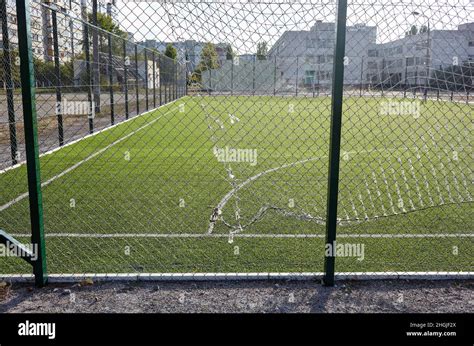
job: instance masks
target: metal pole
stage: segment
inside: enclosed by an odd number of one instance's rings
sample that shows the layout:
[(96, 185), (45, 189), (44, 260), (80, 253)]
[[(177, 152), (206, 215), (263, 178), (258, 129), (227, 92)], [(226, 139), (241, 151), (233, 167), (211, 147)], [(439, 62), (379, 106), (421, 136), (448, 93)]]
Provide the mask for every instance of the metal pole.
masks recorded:
[(129, 59), (127, 56), (127, 42), (125, 39), (123, 42), (123, 50), (124, 70), (124, 83), (125, 103), (125, 118), (128, 119), (129, 117), (129, 108), (128, 87), (128, 71)]
[(178, 97), (178, 62), (176, 61), (174, 61), (174, 72), (175, 70), (174, 77), (174, 99), (175, 101)]
[(28, 184), (28, 192), (30, 208), (30, 216), (32, 235), (31, 240), (37, 255), (37, 259), (32, 262), (36, 286), (44, 286), (47, 282), (47, 269), (43, 217), (39, 153), (37, 134), (37, 120), (35, 98), (35, 81), (32, 49), (30, 19), (30, 7), (29, 0), (16, 0), (19, 44), (20, 59), (21, 59), (20, 69), (22, 88), (22, 97), (24, 120), (25, 148), (26, 148)]
[(169, 71), (168, 60), (166, 63), (167, 67), (166, 68), (165, 88), (165, 104), (167, 104), (170, 100), (170, 92), (169, 94), (170, 86), (170, 78), (171, 74)]
[(317, 91), (317, 95), (319, 98), (320, 94), (320, 71), (321, 69), (320, 62), (318, 62), (318, 67), (317, 82), (318, 86)]
[(209, 95), (211, 95), (212, 83), (212, 68), (209, 68)]
[(152, 72), (153, 70), (153, 107), (156, 108), (156, 64), (155, 53), (156, 52), (152, 51), (153, 68)]
[(190, 82), (189, 79), (188, 68), (186, 65), (185, 69), (184, 74), (185, 72), (185, 94), (187, 97), (188, 93), (188, 83)]
[(337, 220), (339, 177), (340, 151), (342, 119), (343, 97), (344, 67), (347, 4), (347, 0), (338, 0), (337, 36), (334, 56), (333, 81), (331, 116), (330, 148), (329, 155), (328, 186), (327, 206), (326, 229), (326, 247), (330, 247), (332, 250), (330, 254), (325, 256), (324, 268), (325, 272), (323, 281), (326, 286), (334, 286), (335, 260), (335, 248)]
[(234, 66), (235, 62), (234, 60), (235, 58), (232, 59), (231, 70), (231, 96), (233, 96), (234, 80)]
[(149, 100), (148, 81), (148, 62), (147, 51), (148, 50), (144, 49), (144, 58), (145, 70), (144, 75), (145, 73), (145, 93), (146, 111), (150, 110), (149, 109)]
[(296, 60), (296, 76), (295, 85), (296, 83), (295, 90), (295, 96), (298, 96), (298, 87), (299, 71), (299, 58), (297, 55)]
[(418, 84), (418, 65), (416, 65), (415, 78), (415, 87), (413, 92), (414, 98), (416, 95)]
[(405, 81), (404, 94), (404, 98), (406, 98), (406, 94), (408, 83), (408, 78), (407, 80), (408, 72), (408, 58), (405, 58)]
[(255, 90), (256, 86), (255, 79), (255, 72), (257, 56), (255, 54), (253, 61), (253, 70), (252, 87), (252, 94), (255, 95)]
[(87, 81), (89, 85), (87, 86), (88, 90), (89, 113), (88, 117), (89, 127), (89, 132), (92, 133), (94, 132), (94, 124), (95, 106), (93, 105), (92, 94), (92, 81), (91, 68), (90, 53), (89, 30), (89, 24), (86, 22), (84, 22), (84, 45), (86, 64), (86, 69)]
[(385, 70), (386, 62), (384, 57), (382, 60), (382, 70), (381, 87), (381, 95), (383, 98), (384, 94), (384, 87), (386, 82), (385, 75)]
[(74, 24), (73, 20), (70, 20), (70, 26), (71, 40), (71, 58), (73, 62), (75, 57), (75, 52), (74, 35)]
[(425, 84), (424, 99), (426, 102), (428, 92), (429, 84), (430, 62), (430, 29), (431, 31), (430, 25), (430, 21), (429, 17), (426, 17), (428, 22), (427, 43), (426, 62), (426, 69)]
[(363, 87), (363, 82), (364, 66), (364, 56), (362, 56), (361, 64), (361, 68), (360, 83), (360, 97), (362, 97)]
[(115, 117), (114, 100), (113, 79), (113, 65), (112, 44), (112, 38), (110, 32), (108, 35), (108, 54), (109, 76), (109, 90), (110, 106), (111, 124), (113, 125), (115, 122)]
[(159, 104), (161, 107), (162, 103), (162, 72), (163, 74), (162, 67), (162, 62), (161, 55), (159, 55), (158, 63), (159, 73)]
[(274, 72), (273, 89), (273, 94), (275, 97), (276, 93), (276, 80), (277, 76), (276, 78), (277, 70), (277, 57), (275, 54), (274, 61)]
[(93, 57), (93, 74), (94, 96), (95, 114), (101, 113), (100, 98), (100, 92), (101, 94), (100, 85), (100, 76), (99, 47), (99, 43), (98, 32), (96, 28), (97, 26), (97, 15), (98, 7), (97, 0), (93, 0), (92, 9), (92, 23), (93, 27), (92, 29)]
[(140, 112), (139, 97), (139, 78), (138, 59), (138, 49), (137, 44), (134, 45), (135, 57), (135, 65), (136, 83), (136, 109), (137, 113), (136, 111), (137, 116)]
[(62, 109), (61, 80), (59, 53), (58, 31), (57, 26), (57, 15), (56, 10), (51, 10), (53, 31), (54, 63), (55, 67), (56, 83), (56, 107), (59, 145), (62, 146), (64, 143), (63, 124)]
[(18, 161), (17, 145), (16, 124), (14, 105), (14, 90), (15, 84), (13, 80), (9, 36), (7, 14), (7, 0), (0, 0), (1, 8), (0, 6), (1, 13), (0, 17), (2, 24), (3, 58), (3, 64), (5, 71), (5, 80), (4, 80), (6, 91), (7, 104), (10, 140), (10, 145), (12, 165), (15, 165)]

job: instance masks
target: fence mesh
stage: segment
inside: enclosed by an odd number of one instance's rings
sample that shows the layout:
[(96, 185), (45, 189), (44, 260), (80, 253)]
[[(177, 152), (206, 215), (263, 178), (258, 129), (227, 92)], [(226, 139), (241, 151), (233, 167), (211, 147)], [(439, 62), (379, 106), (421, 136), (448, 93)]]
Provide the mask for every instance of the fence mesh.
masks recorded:
[[(285, 273), (322, 272), (325, 255), (335, 254), (337, 272), (473, 272), (472, 144), (474, 25), (472, 18), (473, 3), (467, 0), (445, 1), (349, 1), (345, 44), (343, 116), (339, 189), (337, 244), (325, 244), (330, 128), (335, 53), (337, 6), (336, 1), (216, 1), (136, 2), (119, 0), (109, 4), (101, 1), (30, 2), (31, 33), (36, 81), (36, 101), (48, 270), (52, 273), (107, 273), (272, 272)], [(14, 3), (2, 0), (2, 84), (0, 126), (1, 163), (0, 228), (27, 244), (31, 233), (22, 123), (21, 92)], [(16, 258), (1, 258), (0, 273), (28, 273), (29, 267)]]

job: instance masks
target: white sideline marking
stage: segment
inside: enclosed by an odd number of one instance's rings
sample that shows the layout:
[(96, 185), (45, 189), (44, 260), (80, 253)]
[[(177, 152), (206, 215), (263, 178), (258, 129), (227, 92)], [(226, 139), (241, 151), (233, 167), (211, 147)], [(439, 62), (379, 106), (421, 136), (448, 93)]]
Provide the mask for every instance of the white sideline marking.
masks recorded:
[[(179, 99), (174, 100), (155, 108), (145, 112), (139, 114), (122, 121), (115, 124), (94, 132), (83, 137), (78, 138), (61, 146), (55, 148), (43, 153), (39, 154), (39, 157), (41, 157), (49, 155), (64, 148), (68, 147), (81, 141), (112, 129), (126, 123), (144, 116), (166, 106), (178, 101), (182, 100), (185, 96)], [(0, 175), (6, 172), (17, 168), (25, 164), (27, 161), (23, 161), (11, 166), (10, 166), (0, 170)]]
[[(215, 272), (199, 273), (94, 273), (52, 274), (48, 274), (48, 281), (51, 283), (77, 283), (78, 281), (90, 278), (96, 281), (159, 281), (163, 280), (168, 281), (234, 281), (257, 280), (311, 280), (323, 278), (324, 272), (259, 272), (255, 273)], [(396, 279), (427, 280), (439, 280), (470, 279), (474, 278), (474, 272), (470, 271), (448, 272), (435, 271), (425, 272), (415, 272), (394, 271), (390, 272), (335, 272), (335, 278), (342, 280), (379, 280)], [(33, 282), (35, 277), (31, 274), (0, 274), (0, 279), (11, 282)]]
[[(134, 135), (138, 132), (148, 127), (153, 124), (161, 118), (176, 109), (171, 109), (156, 118), (142, 126), (122, 137), (98, 151), (90, 155), (84, 159), (71, 166), (62, 172), (52, 177), (46, 181), (41, 184), (41, 187), (45, 187), (54, 181), (72, 171), (84, 163), (101, 154), (110, 148)], [(28, 197), (29, 193), (25, 192), (7, 203), (1, 206), (0, 207), (0, 212), (6, 209), (20, 201)]]
[[(45, 234), (45, 237), (54, 238), (229, 238), (229, 234), (223, 234), (181, 233), (136, 233), (138, 234), (130, 233), (96, 234), (92, 233), (51, 233), (49, 234)], [(337, 238), (456, 238), (461, 237), (465, 238), (470, 237), (474, 237), (474, 233), (441, 233), (439, 234), (338, 234)], [(254, 234), (236, 233), (232, 235), (235, 238), (318, 238), (325, 239), (325, 234)], [(15, 237), (28, 237), (32, 234), (11, 234)]]
[[(274, 172), (278, 170), (287, 168), (312, 161), (328, 158), (328, 155), (323, 155), (323, 156), (311, 158), (306, 159), (287, 164), (269, 169), (249, 178), (245, 181), (238, 185), (226, 194), (217, 205), (215, 209), (219, 210), (223, 210), (228, 201), (232, 198), (235, 193), (248, 184), (264, 175)], [(389, 151), (395, 151), (406, 148), (402, 148), (388, 149), (385, 148), (381, 149), (375, 149), (356, 151), (349, 151), (348, 154), (359, 154), (376, 152)], [(212, 233), (215, 225), (215, 222), (210, 221), (207, 233), (210, 234)], [(210, 220), (212, 220), (212, 216), (211, 214)]]

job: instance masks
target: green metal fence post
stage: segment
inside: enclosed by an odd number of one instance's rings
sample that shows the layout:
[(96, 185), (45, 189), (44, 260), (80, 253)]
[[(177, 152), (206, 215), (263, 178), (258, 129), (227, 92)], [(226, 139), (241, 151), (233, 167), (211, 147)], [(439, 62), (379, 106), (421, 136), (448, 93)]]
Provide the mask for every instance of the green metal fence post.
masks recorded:
[(138, 57), (138, 48), (137, 44), (134, 45), (135, 61), (135, 73), (136, 77), (135, 79), (136, 85), (135, 89), (136, 99), (136, 115), (140, 114), (140, 104), (139, 85), (140, 81), (139, 80), (139, 76)]
[(155, 53), (156, 52), (152, 51), (153, 69), (152, 68), (153, 78), (153, 108), (156, 108), (156, 64)]
[(92, 16), (91, 20), (92, 24), (92, 39), (93, 57), (92, 72), (93, 90), (95, 111), (95, 115), (101, 114), (101, 103), (100, 68), (100, 55), (99, 53), (100, 49), (99, 45), (100, 39), (99, 41), (98, 20), (98, 0), (92, 0)]
[[(92, 77), (91, 66), (90, 53), (89, 28), (89, 24), (86, 22), (84, 22), (83, 33), (84, 39), (83, 46), (85, 57), (86, 68), (87, 82), (89, 84), (87, 87), (87, 93), (89, 108), (88, 120), (89, 128), (89, 133), (93, 134), (94, 130), (94, 126), (95, 108), (93, 104), (92, 93)], [(81, 10), (85, 13), (83, 14), (87, 19), (86, 9), (84, 8)]]
[(234, 66), (235, 62), (234, 59), (236, 58), (232, 57), (231, 64), (231, 77), (230, 86), (231, 96), (233, 96), (234, 80)]
[(20, 69), (22, 88), (22, 96), (26, 154), (27, 160), (28, 187), (29, 191), (30, 216), (32, 232), (32, 242), (38, 258), (33, 262), (33, 270), (35, 277), (35, 282), (37, 286), (44, 286), (47, 282), (47, 271), (43, 219), (43, 212), (40, 171), (38, 140), (37, 139), (37, 121), (35, 99), (35, 83), (31, 36), (30, 19), (30, 9), (29, 0), (16, 0), (18, 25), (19, 47), (20, 58), (21, 60)]
[(296, 72), (295, 89), (295, 96), (298, 96), (298, 87), (299, 71), (299, 58), (297, 55), (296, 60)]
[(144, 52), (144, 75), (145, 81), (144, 79), (145, 89), (145, 110), (148, 111), (149, 109), (149, 101), (148, 76), (148, 57), (147, 50), (145, 47)]
[(125, 118), (128, 119), (129, 117), (129, 107), (128, 86), (128, 74), (129, 58), (127, 55), (127, 42), (125, 39), (123, 42), (123, 53), (124, 73), (124, 78), (123, 83), (124, 83), (125, 103)]
[(109, 99), (110, 109), (111, 125), (115, 125), (115, 107), (114, 109), (115, 103), (114, 97), (113, 74), (113, 69), (114, 71), (113, 64), (112, 43), (112, 37), (110, 33), (109, 33), (107, 38), (108, 42), (108, 61), (109, 83)]
[(339, 178), (340, 150), (342, 119), (343, 97), (344, 67), (347, 5), (347, 0), (338, 0), (338, 10), (335, 54), (333, 72), (333, 88), (332, 93), (330, 146), (329, 157), (328, 184), (327, 209), (326, 226), (326, 247), (333, 249), (329, 255), (325, 253), (325, 257), (324, 268), (325, 272), (323, 281), (326, 286), (334, 286), (335, 258), (335, 251), (334, 247), (336, 239), (337, 213)]
[(56, 113), (57, 119), (58, 135), (59, 145), (63, 147), (64, 141), (63, 116), (62, 107), (62, 93), (61, 86), (62, 86), (60, 61), (59, 50), (58, 27), (56, 9), (51, 10), (53, 33), (54, 60), (56, 80)]
[(162, 97), (162, 88), (163, 80), (162, 76), (163, 74), (162, 63), (162, 59), (160, 54), (158, 57), (158, 61), (159, 79), (159, 106), (161, 106), (163, 102)]

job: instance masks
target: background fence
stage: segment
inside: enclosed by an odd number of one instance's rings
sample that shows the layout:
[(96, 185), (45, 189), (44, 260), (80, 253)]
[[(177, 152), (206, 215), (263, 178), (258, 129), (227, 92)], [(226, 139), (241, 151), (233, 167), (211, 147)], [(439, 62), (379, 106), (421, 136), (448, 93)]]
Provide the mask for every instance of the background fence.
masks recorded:
[[(45, 255), (41, 266), (34, 266), (39, 278), (46, 272), (63, 275), (82, 274), (216, 273), (265, 276), (312, 276), (326, 273), (326, 283), (332, 285), (334, 270), (340, 275), (454, 274), (472, 276), (473, 233), (472, 182), (472, 113), (474, 26), (469, 14), (473, 6), (469, 1), (403, 1), (379, 4), (369, 1), (323, 1), (265, 2), (114, 2), (30, 2), (25, 8), (10, 1), (1, 0), (3, 85), (0, 121), (0, 225), (2, 242), (18, 250), (30, 245), (47, 244), (43, 253), (34, 247), (22, 256), (35, 265), (42, 260), (30, 260), (36, 251)], [(29, 273), (28, 264), (12, 255), (0, 260), (1, 275)], [(30, 20), (23, 19), (22, 12), (30, 13)]]

